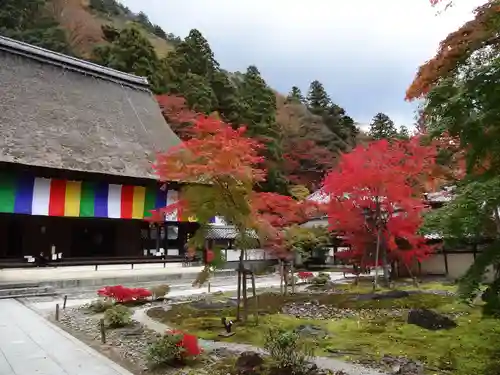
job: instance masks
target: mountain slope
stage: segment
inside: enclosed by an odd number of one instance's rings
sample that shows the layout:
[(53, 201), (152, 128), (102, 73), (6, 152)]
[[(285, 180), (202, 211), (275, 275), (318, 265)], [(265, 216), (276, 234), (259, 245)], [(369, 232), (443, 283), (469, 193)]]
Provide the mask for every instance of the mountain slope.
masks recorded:
[(160, 26), (152, 24), (144, 13), (135, 14), (115, 0), (2, 0), (7, 3), (0, 11), (0, 33), (33, 44), (93, 61), (100, 64), (148, 78), (155, 93), (180, 96), (186, 99), (182, 102), (187, 108), (178, 109), (178, 101), (166, 99), (162, 103), (177, 103), (171, 108), (163, 108), (166, 119), (180, 130), (183, 124), (176, 124), (179, 110), (188, 110), (207, 114), (217, 112), (223, 120), (235, 126), (242, 124), (247, 125), (249, 135), (264, 140), (267, 146), (265, 153), (269, 173), (267, 183), (261, 187), (265, 190), (287, 193), (292, 185), (301, 184), (313, 190), (319, 185), (325, 172), (335, 164), (339, 154), (352, 148), (358, 137), (353, 121), (342, 108), (331, 102), (321, 83), (313, 80), (307, 100), (303, 98), (298, 88), (294, 87), (291, 94), (286, 97), (271, 89), (255, 66), (249, 66), (245, 72), (229, 73), (219, 66), (208, 42), (198, 30), (193, 29), (186, 38), (182, 39), (164, 31)]

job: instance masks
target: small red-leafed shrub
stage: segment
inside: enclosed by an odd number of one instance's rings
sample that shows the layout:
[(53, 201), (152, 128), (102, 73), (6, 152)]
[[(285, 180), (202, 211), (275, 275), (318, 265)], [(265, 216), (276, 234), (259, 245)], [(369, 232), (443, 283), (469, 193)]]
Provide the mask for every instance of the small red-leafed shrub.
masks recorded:
[(98, 290), (97, 293), (99, 296), (111, 299), (118, 303), (123, 303), (135, 301), (141, 301), (147, 298), (152, 296), (152, 293), (148, 290), (144, 288), (128, 288), (121, 285), (117, 285), (115, 286), (107, 286)]
[(309, 282), (314, 276), (312, 272), (306, 271), (300, 271), (299, 273), (298, 271), (298, 276), (301, 281)]
[(148, 359), (152, 362), (157, 365), (165, 364), (170, 365), (178, 363), (183, 363), (187, 360), (194, 359), (202, 353), (202, 350), (199, 345), (197, 337), (178, 330), (172, 330), (166, 332), (161, 338), (149, 346), (148, 351)]

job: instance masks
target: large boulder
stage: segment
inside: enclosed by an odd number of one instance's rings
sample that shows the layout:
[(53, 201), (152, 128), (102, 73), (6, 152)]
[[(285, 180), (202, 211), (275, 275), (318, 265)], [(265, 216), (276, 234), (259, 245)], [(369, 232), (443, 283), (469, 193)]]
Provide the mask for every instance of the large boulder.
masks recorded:
[(457, 328), (457, 323), (448, 317), (431, 310), (425, 309), (412, 309), (408, 314), (407, 323), (416, 325), (423, 328), (435, 331), (437, 330)]
[(252, 351), (248, 351), (240, 354), (236, 362), (235, 367), (238, 375), (257, 375), (264, 362), (264, 360), (260, 354)]

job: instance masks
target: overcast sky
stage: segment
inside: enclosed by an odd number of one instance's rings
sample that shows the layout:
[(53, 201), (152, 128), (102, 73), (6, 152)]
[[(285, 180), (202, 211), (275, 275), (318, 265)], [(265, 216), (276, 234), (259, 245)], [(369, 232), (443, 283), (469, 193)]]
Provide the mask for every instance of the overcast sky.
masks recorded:
[(134, 12), (144, 11), (153, 23), (158, 24), (166, 31), (184, 38), (193, 27), (199, 29), (208, 40), (221, 66), (230, 71), (244, 71), (248, 65), (256, 65), (268, 83), (280, 92), (286, 93), (294, 85), (299, 86), (306, 94), (309, 83), (316, 79), (324, 84), (333, 101), (346, 109), (349, 115), (362, 124), (367, 124), (377, 112), (385, 112), (399, 125), (412, 125), (415, 105), (404, 102), (405, 90), (410, 83), (419, 65), (432, 57), (441, 39), (472, 17), (471, 9), (485, 2), (480, 0), (458, 0), (456, 6), (439, 15), (429, 4), (428, 0), (200, 0), (120, 0)]

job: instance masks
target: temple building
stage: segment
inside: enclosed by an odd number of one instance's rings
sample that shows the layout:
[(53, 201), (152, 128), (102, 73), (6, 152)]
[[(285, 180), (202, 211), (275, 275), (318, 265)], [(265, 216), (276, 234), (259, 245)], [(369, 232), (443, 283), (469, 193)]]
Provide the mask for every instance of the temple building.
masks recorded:
[(179, 139), (165, 121), (146, 79), (118, 71), (6, 38), (0, 37), (0, 155), (0, 262), (17, 261), (43, 252), (52, 259), (78, 259), (84, 263), (87, 257), (122, 257), (181, 256), (184, 250), (186, 239), (197, 227), (197, 223), (183, 222), (173, 212), (157, 229), (146, 220), (152, 209), (162, 207), (177, 200), (179, 185), (175, 183), (159, 184), (154, 173), (153, 164), (156, 154), (180, 143)]

